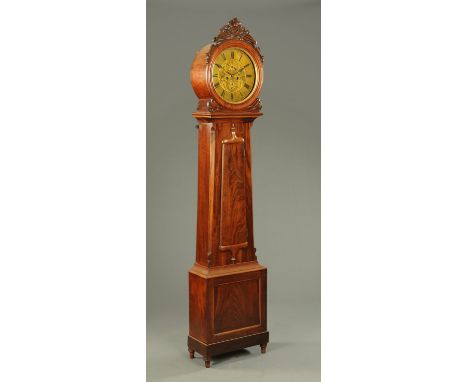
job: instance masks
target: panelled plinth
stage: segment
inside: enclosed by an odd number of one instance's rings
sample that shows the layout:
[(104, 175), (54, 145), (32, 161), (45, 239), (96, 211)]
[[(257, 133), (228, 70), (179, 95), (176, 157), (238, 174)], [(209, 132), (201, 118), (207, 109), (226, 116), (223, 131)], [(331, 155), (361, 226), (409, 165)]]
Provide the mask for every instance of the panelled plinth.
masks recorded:
[(206, 360), (210, 360), (212, 356), (256, 345), (266, 345), (269, 340), (267, 325), (266, 295), (267, 291), (267, 269), (255, 262), (239, 264), (227, 267), (208, 268), (195, 264), (189, 271), (189, 320), (190, 324), (188, 342), (189, 351), (195, 351), (202, 355)]

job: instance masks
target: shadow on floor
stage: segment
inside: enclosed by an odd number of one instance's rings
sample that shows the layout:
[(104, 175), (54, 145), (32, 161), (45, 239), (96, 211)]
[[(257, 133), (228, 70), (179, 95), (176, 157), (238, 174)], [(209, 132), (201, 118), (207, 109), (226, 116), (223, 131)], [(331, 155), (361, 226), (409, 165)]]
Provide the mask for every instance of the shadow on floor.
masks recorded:
[[(248, 357), (257, 356), (261, 356), (260, 346), (259, 345), (239, 350), (212, 357), (212, 365), (228, 364), (244, 360)], [(289, 343), (274, 342), (267, 345), (267, 352), (273, 352), (289, 345)]]

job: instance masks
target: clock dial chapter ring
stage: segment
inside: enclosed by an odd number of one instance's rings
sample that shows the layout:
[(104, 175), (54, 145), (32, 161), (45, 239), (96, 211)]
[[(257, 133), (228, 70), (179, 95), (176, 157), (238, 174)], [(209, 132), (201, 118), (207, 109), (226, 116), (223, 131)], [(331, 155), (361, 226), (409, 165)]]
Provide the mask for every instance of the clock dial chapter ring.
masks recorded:
[(242, 109), (247, 107), (254, 102), (260, 91), (263, 75), (260, 59), (257, 54), (246, 46), (235, 42), (229, 42), (219, 46), (213, 55), (208, 70), (208, 85), (213, 96), (218, 103), (227, 108), (234, 109)]

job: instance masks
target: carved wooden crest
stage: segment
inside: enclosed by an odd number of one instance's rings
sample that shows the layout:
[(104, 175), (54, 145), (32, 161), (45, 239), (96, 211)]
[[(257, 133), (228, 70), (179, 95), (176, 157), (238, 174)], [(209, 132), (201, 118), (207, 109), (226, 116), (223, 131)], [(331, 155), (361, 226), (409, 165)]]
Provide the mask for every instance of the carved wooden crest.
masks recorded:
[(250, 111), (259, 112), (262, 108), (262, 104), (260, 99), (259, 98), (255, 98), (257, 99), (246, 109)]
[(208, 100), (206, 105), (209, 112), (213, 112), (220, 111), (222, 110), (222, 106), (216, 102), (213, 98), (212, 98)]
[(211, 58), (213, 50), (222, 43), (228, 40), (236, 39), (241, 40), (245, 42), (250, 44), (258, 53), (263, 63), (263, 57), (260, 51), (260, 47), (258, 45), (256, 41), (251, 35), (248, 29), (246, 29), (236, 17), (231, 20), (224, 26), (220, 30), (217, 36), (213, 37), (213, 42), (209, 51), (206, 56), (206, 62), (208, 63)]

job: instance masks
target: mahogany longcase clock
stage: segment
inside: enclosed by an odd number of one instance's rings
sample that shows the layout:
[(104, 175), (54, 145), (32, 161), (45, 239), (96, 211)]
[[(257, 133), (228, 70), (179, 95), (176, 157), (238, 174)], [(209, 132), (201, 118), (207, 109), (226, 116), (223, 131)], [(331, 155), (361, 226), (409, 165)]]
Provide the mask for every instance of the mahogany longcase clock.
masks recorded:
[(248, 31), (235, 17), (222, 28), (211, 44), (205, 46), (195, 54), (191, 70), (191, 83), (199, 100), (197, 110), (192, 114), (198, 121), (198, 195), (196, 249), (196, 262), (189, 271), (189, 325), (188, 348), (191, 359), (196, 351), (204, 357), (206, 367), (210, 367), (211, 356), (260, 344), (261, 352), (265, 353), (268, 341), (266, 296), (267, 290), (267, 269), (258, 263), (253, 233), (251, 150), (250, 129), (254, 120), (262, 115), (259, 97), (263, 80), (263, 57), (257, 44)]

